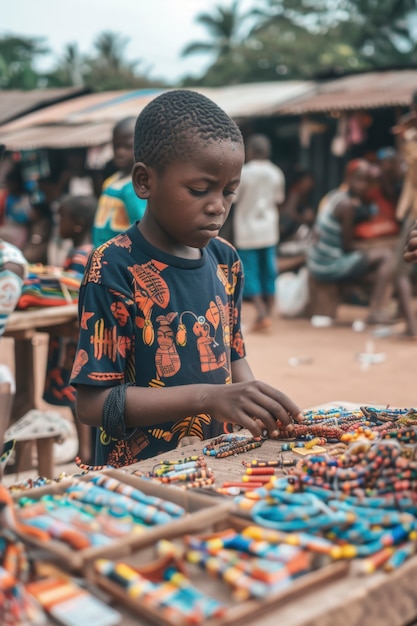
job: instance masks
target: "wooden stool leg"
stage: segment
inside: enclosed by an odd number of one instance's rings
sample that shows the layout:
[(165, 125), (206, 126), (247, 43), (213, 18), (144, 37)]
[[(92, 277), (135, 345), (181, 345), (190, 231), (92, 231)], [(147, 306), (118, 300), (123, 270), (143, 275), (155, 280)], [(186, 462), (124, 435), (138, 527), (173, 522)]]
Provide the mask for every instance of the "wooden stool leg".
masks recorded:
[(37, 451), (38, 457), (38, 472), (41, 477), (50, 478), (50, 479), (54, 478), (54, 469), (53, 448), (54, 438), (42, 438), (36, 440)]
[(16, 442), (15, 451), (15, 466), (14, 473), (18, 474), (23, 471), (31, 470), (33, 468), (32, 457), (33, 441), (28, 440), (26, 441), (20, 441)]

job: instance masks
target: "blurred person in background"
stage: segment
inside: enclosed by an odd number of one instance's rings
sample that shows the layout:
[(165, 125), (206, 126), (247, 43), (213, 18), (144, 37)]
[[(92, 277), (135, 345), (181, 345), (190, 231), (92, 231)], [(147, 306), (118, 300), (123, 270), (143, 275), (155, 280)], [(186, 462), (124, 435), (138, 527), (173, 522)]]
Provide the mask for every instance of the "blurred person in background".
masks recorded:
[(125, 118), (116, 124), (113, 130), (113, 141), (114, 161), (117, 171), (104, 182), (102, 192), (100, 196), (93, 226), (93, 246), (97, 247), (124, 231), (132, 224), (141, 219), (146, 209), (146, 201), (139, 198), (134, 191), (131, 178), (131, 173), (134, 162), (133, 142), (135, 123), (135, 118)]
[(275, 283), (277, 276), (277, 247), (279, 239), (279, 209), (285, 198), (285, 179), (282, 170), (271, 162), (271, 142), (265, 135), (255, 134), (248, 139), (246, 150), (247, 161), (243, 167), (241, 181), (236, 194), (233, 217), (234, 242), (243, 265), (245, 276), (243, 297), (249, 299), (254, 304), (256, 315), (253, 331), (266, 331), (272, 326), (271, 317), (275, 308)]
[(389, 323), (391, 320), (383, 310), (389, 287), (392, 282), (395, 266), (395, 254), (388, 246), (375, 247), (365, 250), (357, 250), (354, 246), (354, 229), (357, 224), (368, 219), (372, 213), (369, 206), (369, 195), (373, 180), (373, 171), (371, 166), (366, 160), (358, 159), (348, 163), (344, 188), (329, 193), (322, 202), (315, 226), (312, 240), (307, 253), (307, 265), (310, 272), (317, 281), (339, 283), (362, 280), (366, 275), (373, 273), (373, 286), (370, 301), (367, 323), (372, 324)]
[(23, 249), (28, 240), (31, 209), (32, 207), (29, 194), (26, 189), (22, 172), (21, 165), (17, 164), (6, 174), (5, 187), (0, 194), (0, 236), (3, 240), (15, 245), (18, 249)]

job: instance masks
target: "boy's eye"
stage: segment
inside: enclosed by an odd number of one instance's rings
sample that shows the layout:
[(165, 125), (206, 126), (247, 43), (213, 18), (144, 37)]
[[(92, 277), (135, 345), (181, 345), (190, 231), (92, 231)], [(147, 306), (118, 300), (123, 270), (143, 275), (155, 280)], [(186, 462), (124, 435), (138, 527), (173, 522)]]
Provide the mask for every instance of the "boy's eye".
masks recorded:
[(232, 196), (236, 195), (236, 192), (231, 190), (224, 190), (224, 192), (223, 192), (225, 197), (230, 196)]
[(206, 194), (208, 190), (206, 189), (202, 190), (198, 189), (189, 188), (190, 194), (197, 197), (202, 196)]

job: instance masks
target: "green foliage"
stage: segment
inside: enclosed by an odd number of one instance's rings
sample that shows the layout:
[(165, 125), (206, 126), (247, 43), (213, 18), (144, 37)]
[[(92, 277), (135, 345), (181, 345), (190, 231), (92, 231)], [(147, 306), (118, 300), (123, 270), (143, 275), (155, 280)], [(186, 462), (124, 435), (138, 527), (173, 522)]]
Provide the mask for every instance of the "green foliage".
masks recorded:
[[(244, 36), (239, 35), (239, 4), (235, 1), (228, 13), (233, 12), (234, 20), (218, 7), (216, 13), (211, 16), (204, 14), (197, 17), (197, 21), (210, 27), (211, 41), (195, 42), (187, 47), (183, 53), (210, 52), (215, 54), (214, 62), (199, 80), (199, 84), (208, 86), (280, 79), (309, 79), (321, 74), (397, 66), (413, 66), (417, 61), (415, 33), (412, 29), (411, 13), (417, 16), (417, 0), (265, 0), (257, 5), (245, 20), (252, 19), (252, 29)], [(228, 46), (224, 45), (225, 40), (221, 33), (229, 32)], [(187, 79), (184, 84), (190, 84), (192, 79)], [(224, 24), (219, 23), (223, 17)], [(231, 23), (235, 28), (230, 30)]]
[(0, 37), (0, 88), (9, 89), (33, 89), (39, 86), (39, 76), (33, 66), (35, 58), (48, 52), (48, 48), (45, 46), (43, 38), (30, 37), (23, 37), (16, 35), (5, 35)]
[[(182, 56), (205, 53), (211, 61), (209, 68), (200, 78), (188, 77), (183, 82), (184, 86), (200, 85), (213, 86), (282, 79), (309, 79), (321, 74), (380, 68), (391, 66), (415, 67), (417, 62), (417, 0), (256, 0), (250, 12), (242, 13), (240, 0), (235, 0), (225, 8), (220, 4), (196, 17), (196, 21), (207, 30), (206, 40), (190, 42), (182, 51)], [(141, 60), (127, 60), (126, 50), (129, 40), (117, 33), (106, 31), (96, 37), (93, 54), (87, 56), (80, 53), (75, 42), (66, 46), (51, 72), (45, 76), (36, 71), (35, 64), (38, 57), (48, 51), (42, 38), (0, 35), (0, 88), (14, 88), (29, 89), (41, 86), (87, 86), (96, 91), (143, 88), (164, 85), (149, 78), (149, 70)]]

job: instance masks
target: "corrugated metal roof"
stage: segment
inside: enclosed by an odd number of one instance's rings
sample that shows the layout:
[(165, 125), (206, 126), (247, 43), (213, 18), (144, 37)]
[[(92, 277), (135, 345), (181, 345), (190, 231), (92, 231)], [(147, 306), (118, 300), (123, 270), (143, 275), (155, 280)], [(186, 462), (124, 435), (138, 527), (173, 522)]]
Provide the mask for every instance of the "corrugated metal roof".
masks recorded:
[[(78, 145), (99, 145), (110, 140), (113, 125), (125, 116), (137, 116), (150, 101), (162, 92), (162, 90), (139, 90), (137, 91), (121, 91), (90, 94), (51, 106), (4, 125), (0, 129), (0, 139), (10, 149), (26, 149), (40, 147), (68, 147)], [(220, 88), (196, 89), (214, 101), (235, 119), (243, 119), (257, 115), (268, 115), (270, 111), (296, 97), (313, 89), (315, 84), (302, 81), (288, 81), (284, 82), (248, 84)]]
[(66, 124), (71, 116), (107, 102), (124, 94), (130, 92), (109, 91), (111, 92), (105, 92), (88, 94), (49, 106), (41, 110), (30, 113), (18, 119), (1, 126), (0, 133), (7, 133), (31, 127), (40, 126), (45, 126), (51, 124)]
[(232, 117), (236, 119), (244, 119), (249, 117), (270, 115), (272, 111), (296, 98), (314, 91), (315, 87), (314, 83), (307, 81), (276, 81), (278, 82), (257, 83), (232, 86), (213, 89), (200, 89), (198, 90), (212, 99)]
[(111, 137), (113, 125), (112, 123), (107, 122), (102, 124), (62, 125), (36, 126), (28, 128), (24, 128), (4, 135), (0, 134), (0, 141), (5, 144), (7, 149), (12, 151), (25, 150), (30, 150), (42, 148), (63, 148), (91, 146), (101, 145), (107, 143)]
[(36, 108), (44, 107), (65, 98), (65, 99), (73, 97), (86, 91), (84, 88), (72, 88), (36, 89), (27, 91), (19, 90), (0, 90), (0, 124), (16, 118)]
[(288, 104), (286, 103), (275, 110), (275, 114), (283, 114), (298, 115), (306, 113), (381, 108), (396, 106), (408, 106), (411, 100), (412, 94), (417, 88), (417, 70), (395, 70), (397, 71), (371, 72), (349, 76), (326, 82), (316, 87), (314, 93), (305, 94)]

